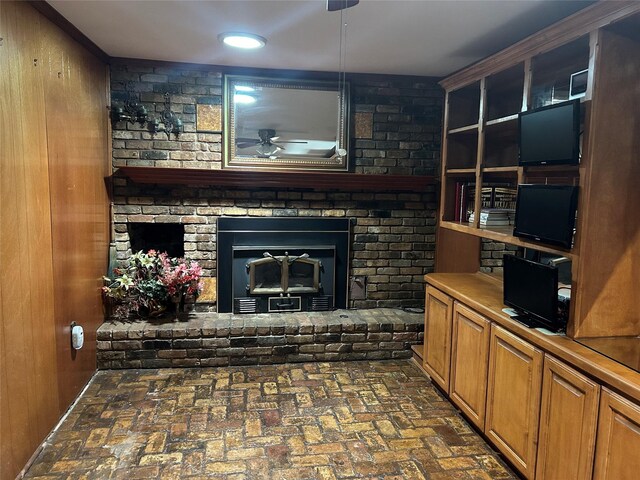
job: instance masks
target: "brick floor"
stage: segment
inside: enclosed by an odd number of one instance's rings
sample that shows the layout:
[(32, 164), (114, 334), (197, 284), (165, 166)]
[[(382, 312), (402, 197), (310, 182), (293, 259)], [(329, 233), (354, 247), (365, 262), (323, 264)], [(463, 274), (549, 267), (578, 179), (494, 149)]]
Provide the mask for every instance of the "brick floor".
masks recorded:
[(416, 367), (406, 360), (292, 364), (246, 367), (99, 371), (86, 392), (28, 471), (26, 478), (69, 479), (253, 479), (432, 479), (500, 479), (515, 478), (478, 434), (473, 431)]

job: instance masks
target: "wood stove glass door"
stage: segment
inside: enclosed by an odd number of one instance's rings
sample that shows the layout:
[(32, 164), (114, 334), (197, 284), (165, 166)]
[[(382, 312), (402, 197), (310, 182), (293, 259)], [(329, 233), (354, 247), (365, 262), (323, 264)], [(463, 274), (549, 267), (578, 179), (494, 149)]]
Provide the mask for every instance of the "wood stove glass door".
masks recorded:
[(284, 293), (285, 287), (283, 284), (283, 267), (282, 260), (274, 257), (269, 257), (256, 260), (249, 262), (249, 285), (251, 294), (277, 294)]

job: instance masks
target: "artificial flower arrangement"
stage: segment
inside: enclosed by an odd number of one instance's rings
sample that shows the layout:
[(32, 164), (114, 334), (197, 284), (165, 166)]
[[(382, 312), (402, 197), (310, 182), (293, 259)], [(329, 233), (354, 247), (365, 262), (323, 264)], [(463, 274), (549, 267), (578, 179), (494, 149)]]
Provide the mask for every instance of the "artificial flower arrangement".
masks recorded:
[(183, 258), (171, 258), (166, 252), (160, 253), (150, 249), (146, 254), (140, 251), (130, 256), (124, 268), (118, 268), (113, 271), (117, 277), (112, 278), (104, 277), (105, 285), (102, 289), (106, 297), (113, 299), (114, 306), (113, 317), (124, 319), (128, 318), (133, 314), (144, 317), (161, 315), (174, 304), (177, 313), (179, 305), (183, 305), (187, 296), (195, 298), (201, 293), (203, 285), (200, 279), (202, 272), (200, 265), (194, 261), (188, 261)]

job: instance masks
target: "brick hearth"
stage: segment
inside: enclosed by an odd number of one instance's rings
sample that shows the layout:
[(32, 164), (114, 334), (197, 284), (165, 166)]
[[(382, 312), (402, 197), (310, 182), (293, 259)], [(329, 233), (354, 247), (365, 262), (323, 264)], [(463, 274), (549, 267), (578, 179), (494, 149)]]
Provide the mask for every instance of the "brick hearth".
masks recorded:
[(411, 357), (411, 344), (421, 343), (423, 339), (423, 315), (396, 309), (369, 309), (365, 310), (338, 310), (330, 312), (313, 312), (247, 315), (204, 313), (190, 313), (186, 321), (171, 320), (157, 321), (106, 322), (97, 331), (98, 369), (183, 367), (270, 364), (315, 361), (370, 360)]

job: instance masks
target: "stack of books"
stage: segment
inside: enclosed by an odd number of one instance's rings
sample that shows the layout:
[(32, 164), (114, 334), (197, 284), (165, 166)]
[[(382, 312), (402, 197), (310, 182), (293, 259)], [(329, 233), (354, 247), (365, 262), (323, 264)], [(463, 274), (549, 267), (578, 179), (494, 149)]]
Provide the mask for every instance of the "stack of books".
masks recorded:
[[(513, 224), (515, 215), (515, 211), (511, 209), (486, 208), (488, 209), (481, 209), (479, 226), (507, 226)], [(469, 222), (472, 223), (475, 221), (475, 212), (470, 215)]]
[[(509, 183), (489, 183), (482, 186), (481, 193), (481, 209), (514, 210), (516, 205), (517, 193), (517, 188)], [(455, 191), (454, 221), (459, 222), (473, 221), (468, 216), (473, 212), (475, 205), (475, 199), (476, 185), (472, 182), (456, 182)]]

